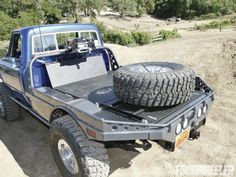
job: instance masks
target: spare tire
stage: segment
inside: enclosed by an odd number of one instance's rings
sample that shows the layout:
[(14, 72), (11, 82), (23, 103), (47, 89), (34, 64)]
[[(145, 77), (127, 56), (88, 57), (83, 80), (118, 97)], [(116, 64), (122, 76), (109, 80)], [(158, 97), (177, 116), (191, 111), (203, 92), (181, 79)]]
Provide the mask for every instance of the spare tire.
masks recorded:
[(133, 64), (121, 67), (114, 72), (113, 79), (114, 91), (117, 97), (124, 102), (138, 106), (153, 107), (159, 106), (157, 107), (171, 106), (179, 104), (184, 102), (190, 98), (194, 91), (195, 87), (195, 72), (188, 67), (179, 64), (164, 62), (148, 62), (146, 63), (141, 63)]

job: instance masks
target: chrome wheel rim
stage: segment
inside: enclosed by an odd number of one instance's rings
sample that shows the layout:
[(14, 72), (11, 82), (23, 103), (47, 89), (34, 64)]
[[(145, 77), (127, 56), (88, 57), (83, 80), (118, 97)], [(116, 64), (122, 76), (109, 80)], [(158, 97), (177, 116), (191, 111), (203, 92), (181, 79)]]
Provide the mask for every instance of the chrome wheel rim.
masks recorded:
[(78, 164), (77, 162), (74, 154), (67, 142), (63, 139), (60, 139), (58, 142), (58, 151), (61, 159), (64, 165), (68, 171), (72, 174), (77, 174), (78, 172)]

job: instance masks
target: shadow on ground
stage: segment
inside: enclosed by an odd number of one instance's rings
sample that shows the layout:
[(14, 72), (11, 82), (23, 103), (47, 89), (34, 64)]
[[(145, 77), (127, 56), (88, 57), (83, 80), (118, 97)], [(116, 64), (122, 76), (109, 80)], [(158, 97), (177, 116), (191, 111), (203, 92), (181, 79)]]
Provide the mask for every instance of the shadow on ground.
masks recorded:
[[(22, 109), (22, 119), (15, 121), (10, 122), (6, 122), (0, 118), (0, 139), (5, 145), (11, 153), (21, 168), (23, 169), (24, 173), (30, 177), (62, 177), (54, 161), (49, 145), (49, 141), (48, 137), (49, 133), (48, 131), (48, 127), (43, 124), (30, 114)], [(128, 168), (131, 164), (132, 159), (139, 154), (139, 151), (128, 147), (119, 146), (119, 148), (112, 146), (108, 149), (109, 158), (111, 167), (111, 173), (115, 172), (119, 168)]]

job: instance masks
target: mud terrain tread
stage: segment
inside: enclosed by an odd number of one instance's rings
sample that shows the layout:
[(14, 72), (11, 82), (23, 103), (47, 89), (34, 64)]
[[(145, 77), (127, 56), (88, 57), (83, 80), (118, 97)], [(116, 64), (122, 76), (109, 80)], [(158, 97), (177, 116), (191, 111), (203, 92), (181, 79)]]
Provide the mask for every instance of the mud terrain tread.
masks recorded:
[(0, 84), (0, 100), (2, 100), (2, 102), (5, 114), (5, 115), (0, 117), (5, 120), (8, 121), (16, 120), (20, 118), (20, 109), (19, 105), (14, 102), (10, 97), (11, 96), (11, 92), (7, 86), (2, 82)]
[[(172, 72), (154, 73), (143, 73), (133, 72), (123, 68), (125, 67), (129, 67), (129, 65), (121, 68), (116, 71), (113, 76), (114, 91), (118, 98), (123, 101), (135, 105), (148, 107), (167, 106), (171, 106), (182, 103), (188, 100), (191, 96), (194, 91), (195, 87), (195, 72), (188, 67), (181, 65), (183, 68)], [(172, 64), (170, 63), (165, 63), (165, 65)]]
[[(66, 115), (53, 121), (51, 125), (50, 132), (50, 142), (52, 151), (55, 159), (58, 164), (59, 168), (61, 163), (58, 163), (58, 157), (55, 158), (55, 151), (56, 153), (55, 148), (53, 144), (54, 133), (57, 132), (61, 133), (63, 136), (69, 138), (67, 139), (66, 139), (72, 148), (74, 147), (75, 152), (78, 154), (79, 159), (77, 159), (78, 163), (80, 167), (80, 172), (82, 177), (107, 177), (109, 173), (109, 164), (107, 152), (103, 143), (101, 143), (94, 141), (88, 139), (82, 130), (78, 125), (69, 115)], [(60, 168), (61, 171), (64, 176), (66, 176), (64, 172), (63, 173), (63, 168)]]

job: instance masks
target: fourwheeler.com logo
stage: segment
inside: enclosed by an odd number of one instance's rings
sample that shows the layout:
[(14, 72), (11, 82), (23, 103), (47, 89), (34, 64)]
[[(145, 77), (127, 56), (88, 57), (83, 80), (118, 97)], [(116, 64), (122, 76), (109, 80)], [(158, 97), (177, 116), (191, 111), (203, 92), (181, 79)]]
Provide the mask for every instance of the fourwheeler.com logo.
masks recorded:
[(177, 176), (218, 176), (234, 176), (234, 166), (232, 165), (177, 165), (176, 168), (175, 172)]

